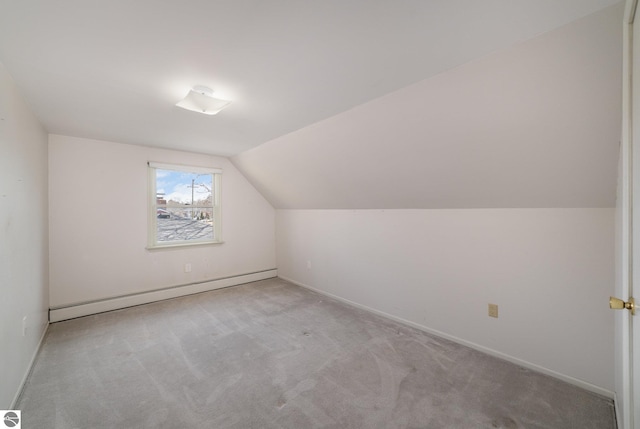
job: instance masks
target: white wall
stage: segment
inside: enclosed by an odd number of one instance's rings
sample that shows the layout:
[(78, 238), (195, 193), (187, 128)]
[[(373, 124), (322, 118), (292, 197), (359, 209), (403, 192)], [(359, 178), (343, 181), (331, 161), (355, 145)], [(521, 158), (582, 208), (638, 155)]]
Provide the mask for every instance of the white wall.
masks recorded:
[[(55, 135), (49, 136), (50, 223), (50, 306), (55, 307), (148, 291), (160, 288), (248, 273), (275, 268), (275, 212), (271, 205), (252, 187), (227, 159), (205, 155)], [(147, 161), (222, 168), (222, 236), (225, 244), (175, 249), (147, 250)], [(192, 264), (192, 272), (184, 273), (184, 263)]]
[[(606, 305), (614, 283), (614, 209), (599, 209), (335, 210), (277, 210), (276, 219), (278, 271), (282, 277), (467, 342), (552, 373), (557, 373), (597, 386), (595, 390), (607, 394), (613, 391), (613, 314)], [(487, 303), (499, 304), (499, 319), (488, 318)]]
[[(0, 345), (0, 408), (6, 409), (12, 406), (48, 323), (48, 288), (47, 177), (47, 137), (46, 132), (27, 106), (4, 66), (0, 64)], [(23, 336), (23, 320), (26, 316), (27, 334)]]

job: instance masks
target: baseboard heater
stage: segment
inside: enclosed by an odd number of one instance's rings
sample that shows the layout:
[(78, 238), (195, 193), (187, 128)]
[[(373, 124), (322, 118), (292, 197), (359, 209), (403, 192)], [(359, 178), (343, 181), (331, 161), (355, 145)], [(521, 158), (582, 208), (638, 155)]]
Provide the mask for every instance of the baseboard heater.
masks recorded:
[(222, 278), (208, 280), (201, 282), (179, 285), (132, 294), (78, 303), (71, 305), (51, 307), (49, 311), (49, 322), (57, 322), (65, 320), (124, 308), (169, 299), (208, 291), (242, 284), (270, 278), (277, 277), (277, 268), (267, 270)]

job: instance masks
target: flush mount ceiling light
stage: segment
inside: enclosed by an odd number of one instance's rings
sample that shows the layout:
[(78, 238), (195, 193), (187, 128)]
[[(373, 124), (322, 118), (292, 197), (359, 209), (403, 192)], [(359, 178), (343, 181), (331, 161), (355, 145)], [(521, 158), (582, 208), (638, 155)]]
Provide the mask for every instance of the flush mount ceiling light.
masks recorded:
[(219, 99), (212, 97), (213, 92), (210, 88), (202, 86), (195, 86), (187, 95), (184, 99), (177, 103), (176, 106), (189, 110), (209, 115), (215, 115), (229, 105), (231, 101)]

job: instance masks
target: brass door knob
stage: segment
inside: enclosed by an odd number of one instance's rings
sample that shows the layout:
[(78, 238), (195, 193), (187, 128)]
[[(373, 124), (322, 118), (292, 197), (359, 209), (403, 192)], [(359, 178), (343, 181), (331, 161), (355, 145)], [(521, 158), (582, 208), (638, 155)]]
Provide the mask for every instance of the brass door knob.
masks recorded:
[(630, 310), (632, 315), (635, 315), (635, 309), (636, 307), (634, 298), (630, 297), (628, 302), (626, 302), (620, 299), (614, 297), (610, 297), (609, 305), (611, 309), (626, 309)]

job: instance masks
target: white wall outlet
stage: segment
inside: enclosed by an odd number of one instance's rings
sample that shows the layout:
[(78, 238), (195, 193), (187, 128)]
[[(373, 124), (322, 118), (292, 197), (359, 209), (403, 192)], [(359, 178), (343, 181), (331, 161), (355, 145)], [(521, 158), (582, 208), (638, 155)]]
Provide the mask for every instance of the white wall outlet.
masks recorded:
[(311, 269), (311, 261), (309, 260), (307, 260), (307, 268), (310, 269)]
[(190, 273), (192, 269), (192, 267), (190, 263), (186, 263), (184, 266), (184, 272), (186, 273)]
[(22, 320), (22, 336), (25, 337), (27, 332), (27, 316), (24, 316)]
[(488, 315), (491, 317), (498, 318), (498, 305), (496, 304), (488, 304)]

